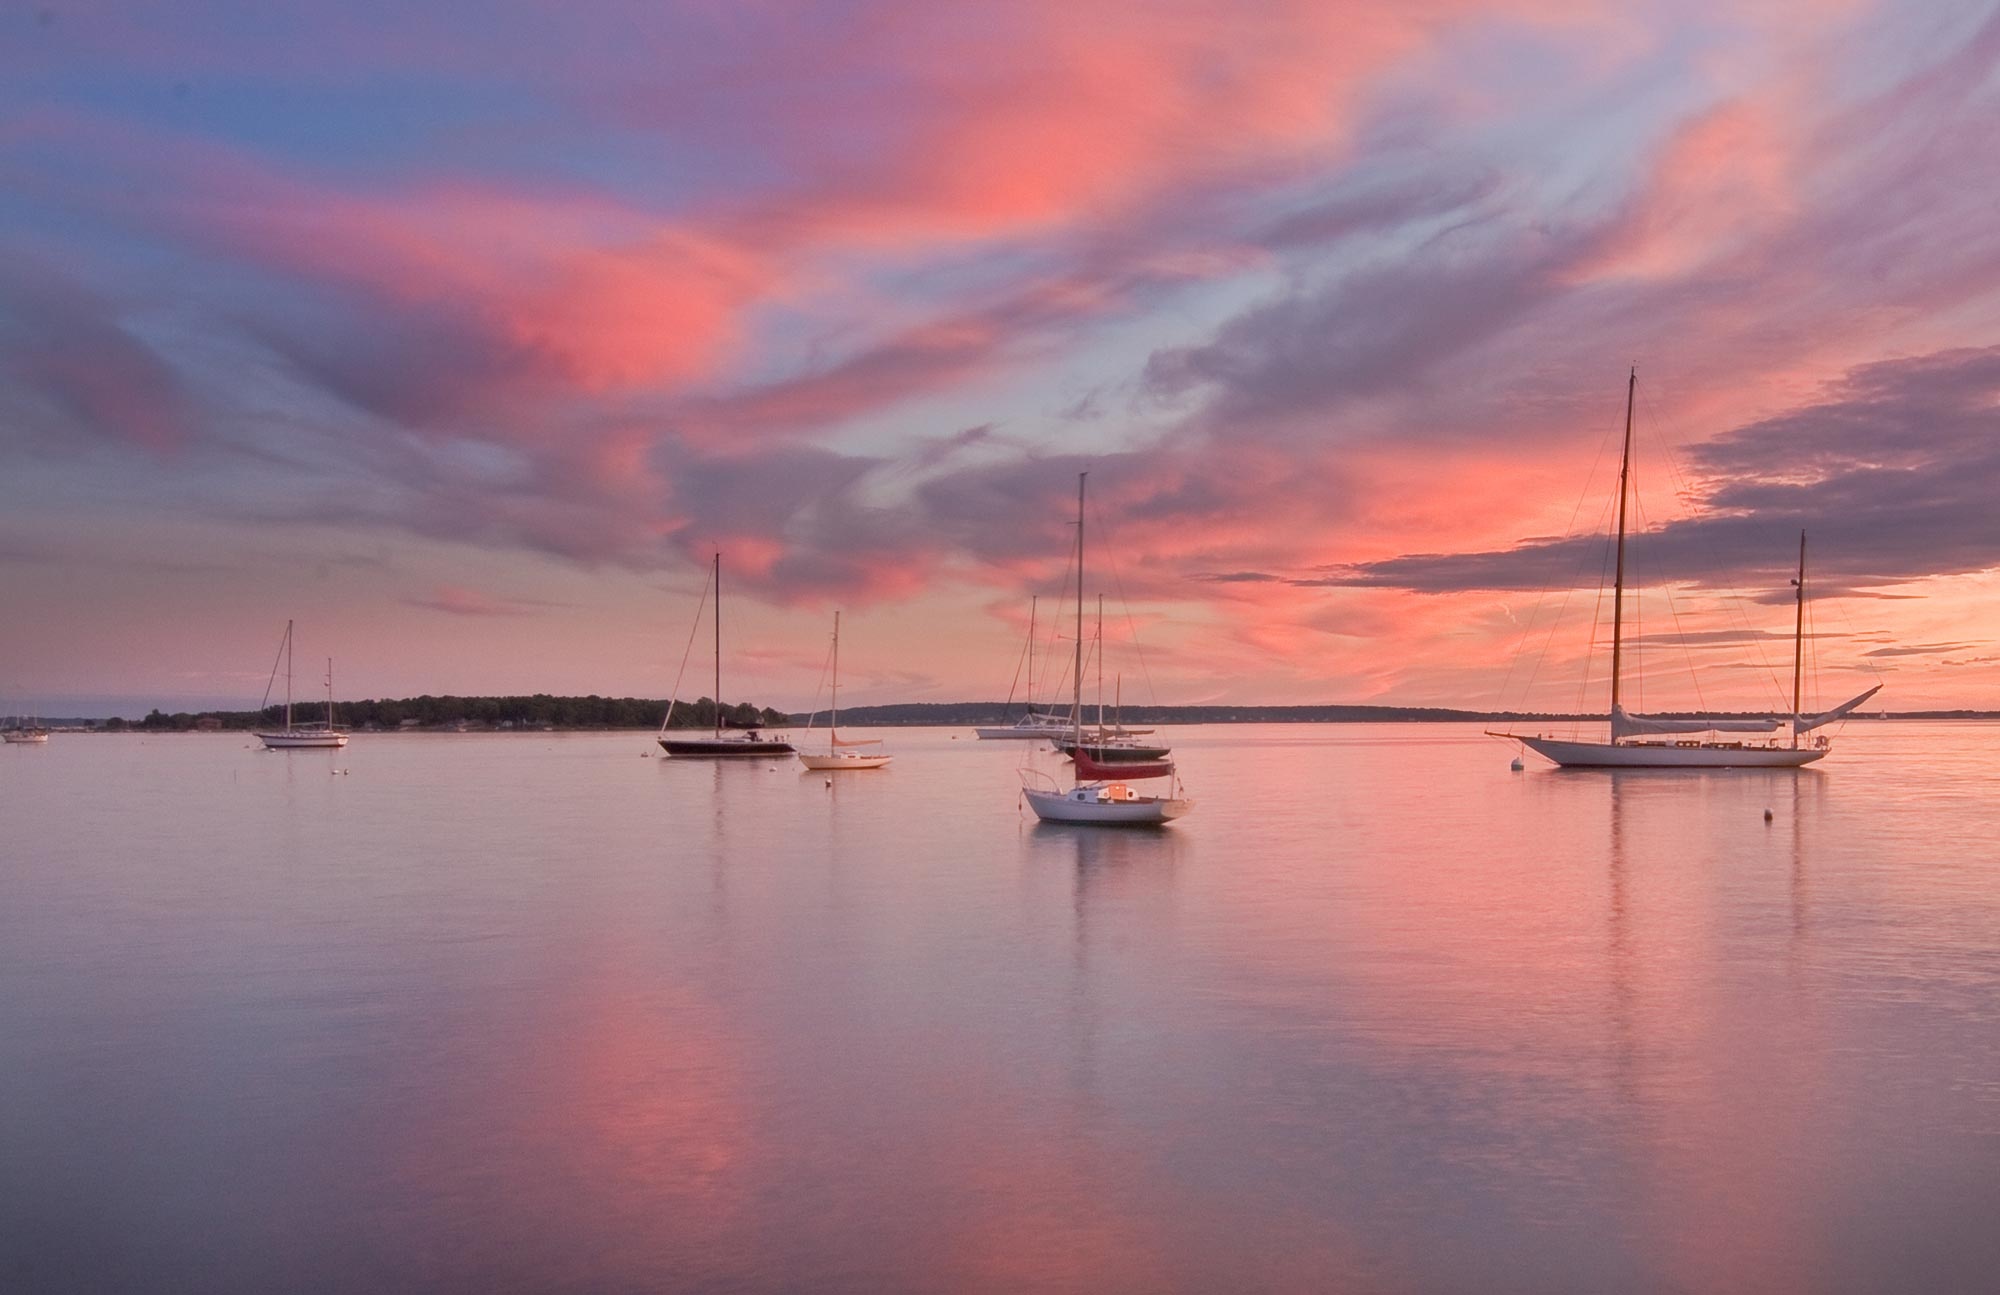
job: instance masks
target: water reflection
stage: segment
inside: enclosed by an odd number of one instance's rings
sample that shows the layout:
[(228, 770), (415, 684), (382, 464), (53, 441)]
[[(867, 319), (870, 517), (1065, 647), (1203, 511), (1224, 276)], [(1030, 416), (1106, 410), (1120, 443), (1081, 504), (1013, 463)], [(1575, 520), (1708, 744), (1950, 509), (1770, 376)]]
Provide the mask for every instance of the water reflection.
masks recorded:
[(246, 1287), (413, 1285), (593, 1289), (1971, 1289), (1990, 1270), (2000, 1066), (2000, 903), (1984, 781), (2000, 763), (2000, 731), (1953, 730), (1970, 771), (1580, 776), (1507, 774), (1486, 746), (1408, 726), (1369, 734), (1206, 730), (1190, 743), (1211, 808), (1161, 833), (1041, 825), (1012, 804), (1011, 754), (901, 737), (894, 768), (824, 784), (763, 762), (633, 762), (629, 738), (388, 740), (354, 748), (355, 778), (329, 778), (316, 759), (97, 738), (10, 765), (0, 796), (10, 851), (0, 890), (0, 1271), (24, 1288), (217, 1287), (219, 1253)]

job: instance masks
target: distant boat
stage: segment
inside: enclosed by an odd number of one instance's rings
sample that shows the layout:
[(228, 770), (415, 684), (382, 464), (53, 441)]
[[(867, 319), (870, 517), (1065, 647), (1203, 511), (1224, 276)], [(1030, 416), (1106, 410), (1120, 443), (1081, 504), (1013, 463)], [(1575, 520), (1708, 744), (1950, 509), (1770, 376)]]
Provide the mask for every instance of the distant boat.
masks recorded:
[(1171, 747), (1138, 741), (1138, 733), (1150, 733), (1152, 730), (1128, 730), (1115, 723), (1106, 721), (1103, 698), (1103, 599), (1099, 594), (1095, 653), (1098, 664), (1097, 688), (1099, 695), (1096, 726), (1083, 729), (1081, 735), (1066, 731), (1051, 741), (1052, 748), (1074, 761), (1080, 749), (1094, 762), (1100, 765), (1116, 765), (1128, 770), (1131, 766), (1165, 759), (1171, 752)]
[[(285, 676), (285, 724), (281, 731), (255, 733), (267, 749), (344, 748), (348, 743), (350, 734), (335, 727), (332, 688), (332, 659), (328, 658), (325, 678), (326, 698), (326, 720), (320, 725), (295, 725), (292, 702), (294, 621), (288, 620), (280, 650)], [(272, 681), (267, 683), (266, 702), (278, 668), (274, 661)]]
[[(1629, 715), (1621, 703), (1623, 604), (1633, 405), (1636, 386), (1636, 367), (1630, 374), (1619, 482), (1614, 592), (1609, 741), (1593, 742), (1506, 733), (1495, 734), (1518, 742), (1560, 766), (1630, 768), (1796, 768), (1823, 758), (1831, 748), (1825, 735), (1802, 745), (1803, 735), (1843, 718), (1881, 689), (1879, 683), (1830, 711), (1808, 716), (1802, 712), (1806, 536), (1801, 532), (1795, 594), (1794, 689), (1789, 716), (1751, 719), (1671, 719)], [(1772, 734), (1789, 724), (1789, 744), (1773, 739), (1760, 743), (1690, 736), (1701, 734)]]
[[(1026, 695), (1030, 700), (1030, 709), (1011, 725), (975, 726), (975, 737), (988, 740), (1030, 740), (1063, 738), (1072, 734), (1071, 718), (1066, 714), (1032, 709), (1034, 682), (1034, 650), (1036, 618), (1038, 599), (1032, 599), (1026, 651)], [(1118, 725), (1103, 731), (1107, 736), (1128, 737), (1150, 734), (1151, 729), (1129, 729)], [(1014, 696), (1011, 691), (1008, 700), (1010, 707)]]
[(668, 736), (668, 728), (677, 700), (670, 701), (657, 741), (669, 756), (703, 758), (767, 757), (794, 754), (794, 747), (786, 741), (763, 737), (759, 728), (753, 727), (732, 733), (725, 732), (721, 691), (720, 552), (714, 555), (712, 581), (715, 594), (714, 632), (715, 658), (714, 731), (711, 737)]
[[(975, 726), (976, 738), (988, 740), (1030, 740), (1061, 735), (1069, 731), (1069, 719), (1066, 715), (1038, 711), (1033, 708), (1034, 686), (1034, 655), (1038, 598), (1031, 598), (1031, 611), (1025, 647), (1026, 692), (1030, 709), (1010, 725)], [(1010, 690), (1008, 705), (1011, 709), (1014, 693)]]
[(1072, 732), (1069, 716), (1050, 712), (1029, 711), (1012, 725), (975, 727), (977, 738), (990, 740), (1041, 739), (1067, 736)]
[(1077, 582), (1075, 654), (1073, 667), (1072, 742), (1078, 749), (1073, 757), (1074, 784), (1069, 788), (1024, 786), (1021, 793), (1040, 821), (1107, 826), (1162, 825), (1191, 811), (1193, 802), (1178, 796), (1151, 796), (1135, 790), (1129, 783), (1159, 777), (1177, 778), (1172, 764), (1163, 760), (1142, 761), (1127, 765), (1097, 765), (1085, 743), (1081, 687), (1083, 631), (1084, 509), (1087, 473), (1079, 474), (1077, 530)]
[(14, 726), (0, 731), (0, 740), (7, 744), (45, 744), (49, 742), (51, 730), (31, 720), (22, 719)]
[(829, 744), (826, 754), (797, 752), (798, 757), (807, 769), (817, 771), (860, 770), (881, 768), (894, 758), (886, 753), (864, 752), (858, 748), (880, 745), (879, 739), (844, 740), (839, 737), (837, 729), (838, 713), (839, 615), (836, 610), (831, 653), (830, 720), (828, 732)]

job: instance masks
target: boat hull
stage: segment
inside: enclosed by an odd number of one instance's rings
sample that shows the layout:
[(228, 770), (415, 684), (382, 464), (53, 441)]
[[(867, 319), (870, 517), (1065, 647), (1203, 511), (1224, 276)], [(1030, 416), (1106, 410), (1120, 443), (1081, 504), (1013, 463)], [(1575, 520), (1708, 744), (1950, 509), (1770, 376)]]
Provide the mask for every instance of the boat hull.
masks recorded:
[(49, 740), (49, 733), (42, 731), (15, 731), (0, 734), (0, 738), (7, 744), (46, 744)]
[(975, 727), (971, 730), (988, 741), (1035, 741), (1041, 737), (1060, 737), (1072, 729), (1067, 718), (1057, 723), (1008, 723)]
[(657, 741), (669, 756), (687, 758), (764, 758), (793, 754), (795, 748), (788, 742), (760, 739), (671, 738), (661, 737)]
[(1755, 747), (1730, 744), (1675, 744), (1653, 743), (1614, 744), (1519, 736), (1514, 739), (1561, 767), (1596, 768), (1796, 768), (1824, 758), (1828, 748)]
[(349, 734), (337, 731), (321, 731), (315, 732), (287, 731), (272, 733), (260, 733), (256, 735), (268, 749), (336, 749), (343, 748), (349, 743)]
[(1138, 796), (1116, 784), (1108, 786), (1087, 785), (1064, 792), (1025, 787), (1022, 793), (1040, 821), (1111, 826), (1161, 826), (1191, 811), (1194, 802), (1187, 799)]
[(886, 754), (860, 755), (834, 754), (810, 754), (799, 751), (798, 758), (806, 769), (816, 771), (833, 771), (874, 769), (882, 767), (889, 763), (893, 757)]
[[(1163, 759), (1171, 753), (1171, 748), (1150, 745), (1109, 743), (1083, 743), (1082, 748), (1097, 764), (1139, 764)], [(1055, 749), (1067, 757), (1074, 759), (1079, 744), (1067, 739), (1059, 739), (1052, 743)]]

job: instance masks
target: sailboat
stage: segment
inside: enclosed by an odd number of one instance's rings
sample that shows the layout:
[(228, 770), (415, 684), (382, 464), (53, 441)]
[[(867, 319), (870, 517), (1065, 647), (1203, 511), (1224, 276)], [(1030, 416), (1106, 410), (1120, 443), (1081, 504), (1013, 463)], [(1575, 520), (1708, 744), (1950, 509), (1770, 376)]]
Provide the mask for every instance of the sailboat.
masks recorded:
[[(974, 727), (976, 737), (989, 740), (1034, 740), (1046, 738), (1058, 741), (1071, 737), (1071, 723), (1068, 714), (1034, 709), (1034, 652), (1037, 599), (1032, 599), (1026, 651), (1028, 711), (1012, 724)], [(1151, 733), (1152, 729), (1128, 728), (1115, 724), (1108, 729), (1103, 727), (1100, 716), (1100, 730), (1109, 735), (1120, 737), (1134, 737)], [(1011, 706), (1013, 695), (1011, 691), (1007, 702)]]
[(0, 740), (7, 744), (48, 744), (51, 730), (31, 716), (17, 716), (4, 730), (0, 730)]
[(839, 737), (837, 729), (838, 713), (839, 612), (835, 612), (832, 651), (829, 745), (826, 754), (798, 752), (798, 758), (808, 770), (821, 771), (874, 769), (887, 765), (893, 757), (886, 753), (864, 752), (858, 748), (880, 745), (880, 739), (845, 740)]
[(714, 701), (715, 721), (713, 735), (709, 737), (668, 736), (668, 729), (677, 699), (670, 703), (657, 740), (669, 756), (711, 758), (779, 756), (792, 753), (794, 749), (790, 742), (763, 737), (759, 729), (751, 728), (731, 733), (725, 733), (721, 694), (720, 552), (713, 559), (713, 584), (716, 602), (714, 621), (715, 685)]
[[(293, 678), (293, 641), (294, 621), (288, 620), (281, 647), (285, 676), (285, 723), (282, 730), (274, 732), (259, 732), (255, 735), (262, 741), (267, 749), (344, 748), (349, 740), (349, 733), (335, 728), (332, 691), (332, 659), (328, 658), (325, 680), (326, 694), (326, 719), (322, 725), (295, 725), (293, 718), (292, 684)], [(276, 674), (277, 665), (274, 661), (272, 682), (267, 683), (266, 702)]]
[(1073, 693), (1071, 714), (1074, 784), (1066, 791), (1053, 784), (1047, 788), (1024, 786), (1021, 793), (1040, 821), (1113, 826), (1162, 825), (1191, 811), (1194, 802), (1178, 796), (1150, 796), (1133, 789), (1131, 782), (1160, 777), (1174, 778), (1173, 787), (1179, 788), (1173, 765), (1165, 759), (1132, 764), (1099, 764), (1085, 744), (1081, 685), (1083, 640), (1084, 524), (1087, 472), (1079, 474), (1078, 505), (1075, 657), (1072, 671)]
[(1097, 684), (1098, 698), (1096, 727), (1079, 736), (1066, 730), (1051, 741), (1052, 748), (1072, 760), (1080, 748), (1094, 760), (1101, 765), (1117, 764), (1122, 766), (1165, 759), (1172, 752), (1170, 747), (1140, 742), (1138, 735), (1152, 730), (1129, 730), (1106, 722), (1103, 697), (1103, 597), (1099, 594), (1093, 652), (1097, 662)]
[[(1025, 693), (1029, 708), (1015, 723), (1005, 725), (975, 726), (975, 737), (986, 740), (1018, 740), (1060, 736), (1069, 731), (1068, 717), (1053, 712), (1039, 711), (1034, 708), (1034, 657), (1038, 598), (1031, 598), (1031, 609), (1025, 649), (1026, 679)], [(1008, 705), (1012, 705), (1013, 695), (1010, 689)]]
[[(1623, 625), (1627, 520), (1636, 368), (1628, 376), (1627, 406), (1619, 479), (1608, 741), (1592, 742), (1498, 732), (1563, 767), (1659, 768), (1797, 768), (1824, 758), (1831, 746), (1825, 735), (1804, 742), (1805, 735), (1847, 716), (1881, 688), (1879, 683), (1829, 711), (1807, 716), (1802, 709), (1804, 610), (1806, 595), (1806, 535), (1801, 531), (1795, 591), (1794, 682), (1791, 715), (1744, 719), (1671, 719), (1629, 715), (1622, 704)], [(1789, 742), (1773, 738), (1757, 743), (1698, 734), (1774, 734), (1789, 726)]]

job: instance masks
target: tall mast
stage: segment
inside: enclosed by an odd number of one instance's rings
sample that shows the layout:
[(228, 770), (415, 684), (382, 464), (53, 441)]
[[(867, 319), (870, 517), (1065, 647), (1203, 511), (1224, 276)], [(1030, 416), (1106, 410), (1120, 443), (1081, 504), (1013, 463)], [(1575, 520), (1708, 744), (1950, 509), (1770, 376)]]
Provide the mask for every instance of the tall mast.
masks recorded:
[(1794, 583), (1796, 591), (1794, 677), (1792, 712), (1794, 720), (1792, 735), (1792, 746), (1797, 747), (1799, 735), (1797, 720), (1801, 713), (1802, 699), (1803, 617), (1806, 585), (1805, 580), (1806, 533), (1802, 529), (1800, 541), (1798, 573)]
[(1611, 708), (1615, 713), (1620, 707), (1622, 664), (1622, 611), (1625, 570), (1628, 483), (1631, 453), (1634, 396), (1636, 387), (1636, 366), (1632, 367), (1628, 380), (1628, 396), (1619, 483), (1614, 605), (1614, 632), (1611, 686)]
[(1036, 638), (1036, 615), (1038, 604), (1038, 596), (1031, 596), (1031, 608), (1030, 629), (1027, 645), (1027, 680), (1026, 687), (1028, 712), (1032, 715), (1036, 709), (1033, 671), (1034, 661), (1034, 650)]
[(327, 713), (326, 726), (330, 730), (334, 727), (333, 720), (332, 660), (330, 656), (327, 660), (327, 673), (326, 677), (327, 689)]
[(293, 727), (292, 706), (292, 687), (293, 673), (292, 646), (294, 621), (288, 619), (285, 641), (286, 655), (286, 677), (287, 681), (286, 696), (285, 729), (289, 730)]
[(1095, 651), (1097, 662), (1097, 686), (1099, 694), (1098, 709), (1098, 728), (1101, 741), (1105, 722), (1102, 689), (1103, 642), (1102, 629), (1103, 597), (1101, 592), (1097, 597), (1097, 616), (1095, 634)]
[(1076, 743), (1081, 746), (1083, 738), (1082, 729), (1081, 686), (1083, 593), (1085, 545), (1085, 523), (1084, 519), (1086, 472), (1079, 473), (1077, 537), (1077, 568), (1073, 678), (1073, 722)]
[(829, 750), (834, 751), (837, 740), (838, 700), (838, 653), (840, 613), (836, 609), (834, 625), (832, 660), (831, 711), (829, 734), (830, 743)]
[(717, 738), (721, 737), (723, 725), (720, 679), (720, 623), (719, 550), (713, 556), (713, 579), (715, 587), (714, 629), (715, 649), (715, 687), (714, 702), (715, 734)]

